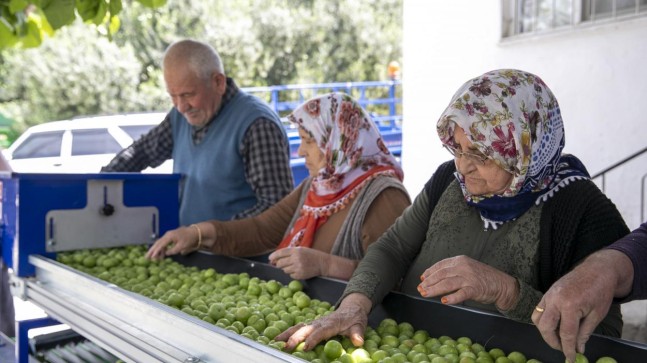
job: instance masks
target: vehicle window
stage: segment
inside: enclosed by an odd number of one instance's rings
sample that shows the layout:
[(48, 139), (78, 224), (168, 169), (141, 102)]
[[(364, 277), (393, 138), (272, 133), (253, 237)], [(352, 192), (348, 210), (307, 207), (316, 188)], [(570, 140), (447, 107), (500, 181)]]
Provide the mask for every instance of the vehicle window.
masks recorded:
[(138, 140), (141, 136), (145, 134), (156, 125), (130, 125), (128, 126), (120, 126), (120, 128), (128, 134), (134, 141)]
[(72, 156), (99, 154), (110, 154), (119, 152), (122, 148), (120, 145), (106, 129), (100, 129), (74, 130), (72, 132)]
[(12, 158), (15, 159), (36, 158), (49, 157), (56, 157), (60, 156), (63, 135), (64, 131), (58, 131), (54, 132), (43, 132), (31, 134), (13, 153)]

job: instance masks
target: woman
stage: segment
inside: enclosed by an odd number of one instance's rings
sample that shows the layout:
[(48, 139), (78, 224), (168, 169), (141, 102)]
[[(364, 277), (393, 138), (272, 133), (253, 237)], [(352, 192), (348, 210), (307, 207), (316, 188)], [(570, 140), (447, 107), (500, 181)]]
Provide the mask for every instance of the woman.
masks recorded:
[(259, 216), (241, 220), (224, 222), (212, 220), (169, 231), (152, 246), (146, 256), (155, 259), (178, 253), (187, 253), (200, 249), (231, 256), (252, 256), (278, 249), (269, 256), (269, 261), (295, 279), (325, 276), (348, 280), (366, 250), (395, 220), (411, 202), (401, 182), (403, 174), (398, 163), (385, 146), (376, 125), (367, 114), (350, 96), (338, 92), (313, 98), (298, 108), (287, 118), (298, 126), (301, 143), (298, 152), (304, 158), (310, 175), (289, 195)]
[[(283, 333), (278, 339), (288, 339), (290, 349), (304, 339), (309, 349), (322, 339), (339, 334), (349, 335), (355, 344), (361, 344), (369, 310), (398, 284), (402, 292), (429, 298), (438, 296), (443, 304), (462, 304), (489, 310), (517, 320), (528, 322), (544, 291), (585, 256), (625, 235), (629, 231), (616, 208), (590, 180), (584, 167), (576, 158), (561, 153), (564, 146), (564, 131), (558, 104), (552, 93), (540, 78), (527, 72), (515, 70), (496, 70), (464, 83), (438, 121), (437, 130), (444, 147), (454, 156), (454, 160), (441, 165), (411, 207), (369, 250), (349, 282), (336, 312), (304, 327), (296, 326)], [(623, 327), (619, 307), (615, 305), (597, 332), (618, 337)]]

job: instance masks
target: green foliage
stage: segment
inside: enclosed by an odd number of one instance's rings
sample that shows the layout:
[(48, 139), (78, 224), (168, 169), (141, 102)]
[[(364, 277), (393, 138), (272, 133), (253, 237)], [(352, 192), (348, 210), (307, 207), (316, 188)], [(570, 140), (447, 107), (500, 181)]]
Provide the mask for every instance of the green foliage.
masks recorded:
[[(122, 0), (10, 0), (0, 2), (0, 49), (15, 47), (28, 48), (38, 47), (46, 36), (52, 36), (54, 32), (63, 27), (72, 24), (78, 15), (85, 22), (103, 27), (105, 33), (111, 36), (118, 30), (119, 26), (118, 14), (122, 11)], [(137, 0), (149, 9), (165, 5), (166, 0)]]
[(139, 67), (131, 46), (121, 47), (89, 31), (81, 24), (60, 29), (61, 34), (37, 49), (18, 50), (5, 54), (3, 68), (20, 71), (6, 72), (2, 97), (10, 101), (3, 104), (4, 113), (17, 120), (24, 120), (24, 125), (29, 126), (48, 120), (69, 118), (80, 115), (102, 114), (146, 110), (150, 105), (142, 104), (138, 96), (139, 76)]
[[(167, 46), (178, 39), (195, 38), (212, 44), (222, 57), (227, 75), (234, 78), (240, 87), (285, 84), (360, 81), (386, 79), (387, 64), (393, 60), (401, 61), (401, 0), (214, 0), (188, 1), (180, 0), (123, 2), (116, 0), (78, 0), (74, 2), (75, 20), (53, 31), (48, 27), (65, 23), (67, 18), (57, 12), (54, 3), (68, 4), (66, 0), (41, 0), (42, 9), (34, 6), (33, 11), (8, 12), (11, 3), (14, 9), (24, 8), (24, 0), (0, 1), (0, 85), (0, 112), (17, 121), (19, 130), (37, 123), (83, 115), (168, 109), (171, 105), (165, 90), (161, 68), (161, 58)], [(31, 44), (25, 36), (5, 37), (7, 21), (14, 31), (19, 17), (24, 22), (29, 18), (41, 25), (34, 27), (54, 36), (34, 35)], [(40, 38), (43, 44), (33, 49), (23, 49), (27, 44), (35, 46)]]

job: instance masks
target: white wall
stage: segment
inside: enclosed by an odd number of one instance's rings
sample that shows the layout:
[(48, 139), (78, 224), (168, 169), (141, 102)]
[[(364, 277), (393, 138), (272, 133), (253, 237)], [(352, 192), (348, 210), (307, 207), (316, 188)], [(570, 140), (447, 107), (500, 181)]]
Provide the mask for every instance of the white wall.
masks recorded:
[[(406, 187), (412, 195), (416, 195), (440, 163), (449, 159), (449, 154), (441, 148), (435, 129), (436, 121), (458, 87), (468, 79), (495, 68), (518, 68), (537, 74), (547, 83), (558, 99), (565, 124), (566, 138), (565, 151), (577, 155), (593, 175), (647, 145), (647, 132), (644, 127), (647, 123), (647, 17), (532, 37), (514, 41), (501, 40), (501, 2), (492, 0), (466, 0), (436, 1), (404, 0), (403, 114), (404, 118), (403, 159)], [(633, 229), (640, 224), (640, 178), (647, 173), (647, 154), (635, 160), (622, 170), (609, 174), (606, 179), (606, 194), (617, 204), (629, 227)]]

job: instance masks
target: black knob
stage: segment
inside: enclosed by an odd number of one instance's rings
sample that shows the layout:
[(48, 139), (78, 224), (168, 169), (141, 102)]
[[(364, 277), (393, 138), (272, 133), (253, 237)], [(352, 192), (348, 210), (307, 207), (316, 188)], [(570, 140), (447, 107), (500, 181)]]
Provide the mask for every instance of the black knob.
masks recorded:
[(105, 204), (100, 210), (100, 214), (107, 216), (109, 216), (113, 214), (114, 212), (114, 206), (110, 204)]

